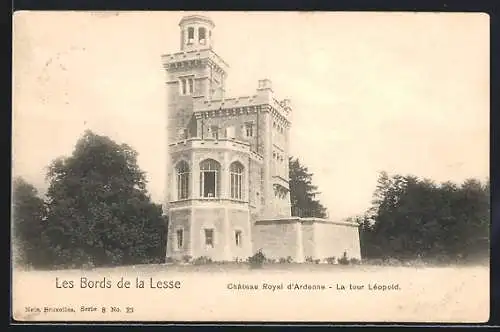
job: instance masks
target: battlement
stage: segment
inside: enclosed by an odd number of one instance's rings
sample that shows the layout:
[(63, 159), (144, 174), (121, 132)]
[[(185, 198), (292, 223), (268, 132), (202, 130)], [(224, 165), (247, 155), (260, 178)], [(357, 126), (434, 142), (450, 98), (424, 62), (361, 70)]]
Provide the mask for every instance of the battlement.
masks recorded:
[(201, 49), (199, 50), (193, 50), (182, 52), (178, 52), (169, 54), (165, 54), (161, 56), (163, 65), (168, 65), (179, 62), (184, 61), (196, 60), (203, 59), (207, 59), (211, 60), (220, 66), (224, 70), (228, 70), (229, 66), (220, 56), (211, 49)]
[(290, 98), (281, 100), (276, 99), (272, 90), (270, 87), (270, 80), (261, 80), (259, 83), (259, 87), (257, 90), (257, 94), (249, 96), (245, 96), (226, 98), (222, 99), (210, 100), (203, 98), (195, 98), (193, 106), (195, 111), (204, 112), (218, 111), (237, 108), (240, 109), (247, 107), (263, 106), (268, 105), (276, 110), (288, 120), (292, 111)]
[(263, 161), (263, 156), (256, 152), (251, 150), (248, 142), (241, 141), (234, 139), (223, 138), (219, 139), (211, 138), (206, 138), (202, 139), (197, 137), (179, 141), (169, 144), (169, 148), (171, 149), (171, 152), (176, 152), (188, 149), (222, 149), (233, 150), (241, 152), (246, 153), (253, 159), (257, 161)]

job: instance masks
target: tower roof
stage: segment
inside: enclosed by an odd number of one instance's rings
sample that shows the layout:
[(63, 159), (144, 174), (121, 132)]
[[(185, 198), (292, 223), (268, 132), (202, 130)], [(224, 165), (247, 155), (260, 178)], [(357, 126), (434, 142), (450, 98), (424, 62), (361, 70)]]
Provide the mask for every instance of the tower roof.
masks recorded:
[(179, 26), (181, 26), (187, 23), (191, 23), (200, 22), (208, 24), (212, 27), (210, 28), (214, 28), (215, 26), (214, 22), (208, 17), (201, 15), (187, 15), (189, 16), (184, 16), (179, 23)]

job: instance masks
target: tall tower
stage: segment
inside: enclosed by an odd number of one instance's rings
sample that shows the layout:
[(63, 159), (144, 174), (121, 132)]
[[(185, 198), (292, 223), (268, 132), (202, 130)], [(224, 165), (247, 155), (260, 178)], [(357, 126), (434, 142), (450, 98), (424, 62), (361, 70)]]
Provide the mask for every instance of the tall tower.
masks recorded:
[(169, 143), (198, 135), (192, 118), (193, 112), (193, 101), (197, 98), (212, 99), (222, 98), (224, 93), (224, 87), (227, 69), (227, 64), (212, 50), (214, 23), (207, 17), (196, 15), (183, 17), (179, 24), (180, 30), (180, 52), (164, 55), (162, 58), (164, 67), (167, 73), (167, 87), (168, 111), (167, 138)]
[(222, 133), (222, 129), (214, 123), (208, 125), (210, 114), (200, 106), (220, 102), (224, 95), (224, 89), (228, 66), (213, 50), (213, 35), (214, 23), (207, 17), (196, 15), (183, 17), (179, 23), (180, 31), (180, 51), (162, 56), (163, 65), (167, 75), (167, 138), (168, 142), (167, 161), (167, 190), (166, 205), (169, 215), (169, 224), (167, 246), (167, 256), (180, 259), (186, 256), (197, 257), (207, 256), (215, 260), (232, 260), (239, 257), (248, 257), (251, 253), (251, 235), (248, 204), (243, 188), (247, 189), (250, 150), (248, 145), (229, 140)]

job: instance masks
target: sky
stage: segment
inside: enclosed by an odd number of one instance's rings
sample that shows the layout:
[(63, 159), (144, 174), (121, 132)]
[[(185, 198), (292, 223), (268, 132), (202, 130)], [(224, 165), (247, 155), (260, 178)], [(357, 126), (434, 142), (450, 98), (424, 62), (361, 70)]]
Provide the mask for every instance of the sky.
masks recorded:
[(180, 51), (180, 34), (178, 23), (185, 14), (205, 14), (217, 25), (213, 31), (214, 49), (230, 66), (226, 83), (227, 97), (255, 94), (259, 79), (269, 78), (278, 99), (291, 98), (293, 108), (290, 149), (313, 174), (313, 181), (319, 188), (321, 202), (328, 208), (330, 219), (341, 219), (363, 213), (369, 206), (379, 171), (425, 177), (439, 182), (448, 181), (460, 182), (467, 178), (487, 179), (489, 171), (489, 16), (478, 13), (405, 13), (221, 12), (197, 13), (189, 12), (16, 12), (13, 24), (13, 175), (23, 177), (44, 193), (48, 185), (45, 181), (46, 168), (53, 159), (71, 154), (76, 143), (86, 128), (131, 146), (139, 153), (138, 164), (147, 174), (149, 192), (155, 202), (162, 203), (165, 191), (166, 161), (166, 75), (162, 67), (161, 55)]

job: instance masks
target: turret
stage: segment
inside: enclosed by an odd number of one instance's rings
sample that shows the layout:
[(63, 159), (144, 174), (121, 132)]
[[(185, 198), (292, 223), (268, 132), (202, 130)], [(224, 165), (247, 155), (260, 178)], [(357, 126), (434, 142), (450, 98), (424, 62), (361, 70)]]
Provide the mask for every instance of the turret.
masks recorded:
[(215, 26), (212, 20), (206, 17), (197, 15), (189, 15), (191, 16), (186, 16), (181, 20), (179, 24), (181, 31), (181, 51), (186, 51), (205, 49), (211, 49), (213, 45), (212, 44), (212, 31)]

